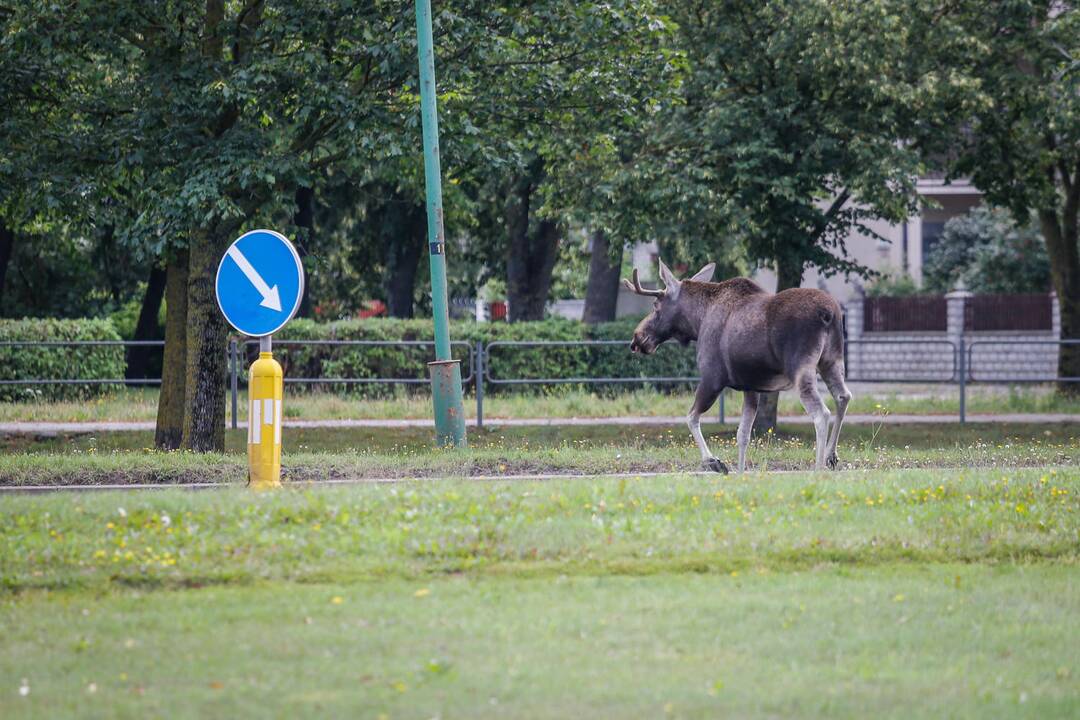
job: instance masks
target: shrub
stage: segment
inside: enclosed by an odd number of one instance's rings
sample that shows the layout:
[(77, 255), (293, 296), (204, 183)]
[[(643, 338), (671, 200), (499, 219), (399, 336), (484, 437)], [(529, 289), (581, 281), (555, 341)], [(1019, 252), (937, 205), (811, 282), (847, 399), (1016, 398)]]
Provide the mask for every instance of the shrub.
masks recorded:
[(1050, 285), (1049, 262), (1044, 241), (1035, 225), (1019, 226), (1008, 211), (980, 206), (971, 210), (968, 214), (950, 219), (946, 224), (941, 238), (931, 250), (924, 262), (924, 284), (928, 291), (946, 293), (962, 279), (969, 290), (980, 293), (1019, 293), (1048, 291)]
[[(0, 347), (0, 379), (115, 379), (124, 377), (125, 364), (123, 347), (117, 346), (91, 347)], [(109, 319), (28, 319), (0, 321), (0, 342), (9, 341), (118, 340), (122, 339)], [(0, 400), (10, 401), (67, 400), (86, 398), (106, 393), (110, 385), (0, 385)]]
[(887, 269), (866, 286), (865, 290), (868, 297), (907, 297), (920, 294), (919, 288), (909, 273)]

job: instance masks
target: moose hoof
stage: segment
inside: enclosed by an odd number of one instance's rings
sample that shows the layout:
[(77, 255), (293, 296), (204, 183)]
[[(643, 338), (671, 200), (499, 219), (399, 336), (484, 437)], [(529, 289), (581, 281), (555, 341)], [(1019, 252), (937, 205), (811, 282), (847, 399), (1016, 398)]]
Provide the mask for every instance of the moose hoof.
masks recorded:
[(729, 469), (727, 465), (715, 457), (711, 457), (702, 462), (702, 469), (718, 473), (725, 474), (729, 474)]
[(839, 460), (835, 452), (833, 452), (828, 456), (826, 460), (826, 464), (829, 469), (834, 470), (838, 468), (839, 464)]

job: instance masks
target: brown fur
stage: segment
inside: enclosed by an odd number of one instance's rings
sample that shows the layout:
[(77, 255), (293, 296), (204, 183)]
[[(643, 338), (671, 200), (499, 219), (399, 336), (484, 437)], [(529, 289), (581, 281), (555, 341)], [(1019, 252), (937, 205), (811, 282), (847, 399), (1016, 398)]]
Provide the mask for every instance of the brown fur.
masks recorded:
[[(725, 466), (709, 454), (699, 431), (699, 417), (712, 406), (720, 392), (728, 387), (743, 391), (748, 397), (739, 430), (740, 462), (741, 470), (750, 428), (756, 411), (757, 393), (797, 388), (808, 413), (814, 418), (818, 438), (817, 465), (836, 466), (835, 446), (850, 394), (844, 383), (842, 310), (836, 300), (821, 290), (805, 288), (791, 289), (772, 295), (748, 278), (736, 278), (717, 283), (696, 280), (678, 281), (661, 262), (661, 274), (667, 285), (664, 295), (657, 298), (653, 311), (636, 327), (630, 350), (649, 354), (668, 339), (697, 343), (697, 360), (701, 380), (688, 421), (708, 468), (726, 470)], [(837, 403), (837, 421), (828, 440), (828, 412), (815, 387), (819, 372)], [(694, 278), (707, 275), (705, 269)]]

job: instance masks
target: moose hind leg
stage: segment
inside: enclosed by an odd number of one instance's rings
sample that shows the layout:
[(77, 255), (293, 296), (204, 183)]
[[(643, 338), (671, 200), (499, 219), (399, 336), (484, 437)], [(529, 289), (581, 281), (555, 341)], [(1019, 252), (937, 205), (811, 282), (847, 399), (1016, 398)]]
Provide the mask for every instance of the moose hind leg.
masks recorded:
[(737, 433), (738, 459), (738, 470), (741, 474), (745, 469), (746, 453), (758, 407), (758, 393), (753, 391), (744, 392), (744, 398), (742, 414)]
[(815, 469), (820, 470), (824, 469), (829, 428), (829, 411), (822, 400), (817, 388), (816, 377), (816, 371), (803, 374), (798, 382), (798, 387), (801, 401), (805, 409), (812, 419), (815, 429), (816, 440), (815, 445)]
[(825, 369), (822, 373), (823, 378), (836, 404), (836, 417), (831, 429), (826, 452), (826, 463), (829, 468), (834, 469), (840, 464), (836, 453), (841, 427), (852, 395), (845, 382), (844, 375), (844, 366), (842, 362), (838, 362)]
[(687, 424), (694, 439), (701, 453), (703, 469), (725, 474), (729, 471), (727, 466), (721, 461), (713, 456), (706, 443), (700, 428), (700, 416), (710, 409), (720, 392), (715, 391), (701, 383), (697, 390), (694, 402), (687, 417)]

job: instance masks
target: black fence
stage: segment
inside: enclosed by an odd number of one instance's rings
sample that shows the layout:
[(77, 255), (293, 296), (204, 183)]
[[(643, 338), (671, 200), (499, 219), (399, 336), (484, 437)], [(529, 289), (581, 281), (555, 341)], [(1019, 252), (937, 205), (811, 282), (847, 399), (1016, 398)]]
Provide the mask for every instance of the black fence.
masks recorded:
[(945, 332), (947, 328), (947, 303), (944, 295), (915, 295), (896, 297), (866, 297), (863, 301), (863, 332)]
[[(699, 379), (693, 374), (649, 374), (652, 358), (642, 361), (642, 374), (631, 376), (604, 375), (602, 354), (615, 351), (629, 352), (624, 341), (597, 340), (593, 341), (530, 341), (454, 342), (451, 347), (463, 365), (463, 385), (474, 387), (477, 406), (477, 424), (483, 426), (483, 404), (486, 387), (541, 385), (622, 385), (633, 384), (658, 386), (695, 383)], [(924, 346), (930, 343), (947, 351), (947, 361), (934, 372), (900, 378), (875, 376), (848, 377), (853, 381), (872, 383), (956, 383), (959, 389), (959, 421), (966, 421), (966, 385), (972, 382), (1012, 383), (1080, 382), (1080, 377), (1049, 377), (1043, 374), (977, 377), (973, 371), (977, 353), (990, 347), (1015, 349), (1034, 346), (1079, 346), (1080, 340), (925, 340), (848, 340), (844, 356), (861, 347), (891, 347), (898, 353), (913, 345)], [(373, 352), (381, 348), (408, 348), (416, 351), (408, 363), (408, 372), (397, 376), (372, 376), (308, 377), (293, 374), (285, 378), (285, 383), (319, 385), (342, 384), (422, 385), (428, 382), (426, 363), (434, 358), (434, 343), (430, 341), (283, 340), (274, 343), (277, 353), (288, 361), (289, 349), (350, 349)], [(560, 367), (559, 353), (575, 353), (573, 361), (565, 364), (579, 372), (530, 377), (499, 373), (499, 369), (513, 373), (515, 366), (512, 362), (498, 362), (499, 354), (512, 351), (550, 353), (553, 367)], [(0, 385), (160, 385), (160, 378), (105, 378), (25, 377), (0, 379)], [(247, 382), (241, 363), (241, 351), (249, 359), (248, 353), (258, 346), (258, 341), (231, 342), (226, 350), (228, 365), (228, 388), (231, 394), (233, 428), (237, 427), (239, 387)], [(0, 341), (0, 351), (8, 347), (31, 347), (47, 349), (109, 347), (163, 347), (162, 341)], [(719, 410), (721, 423), (725, 420), (723, 397), (721, 393)], [(679, 360), (674, 366), (681, 366), (686, 360)]]
[(1024, 293), (1022, 294), (977, 294), (965, 299), (964, 312), (964, 328), (966, 332), (989, 331), (1049, 331), (1053, 330), (1052, 299), (1049, 293)]

